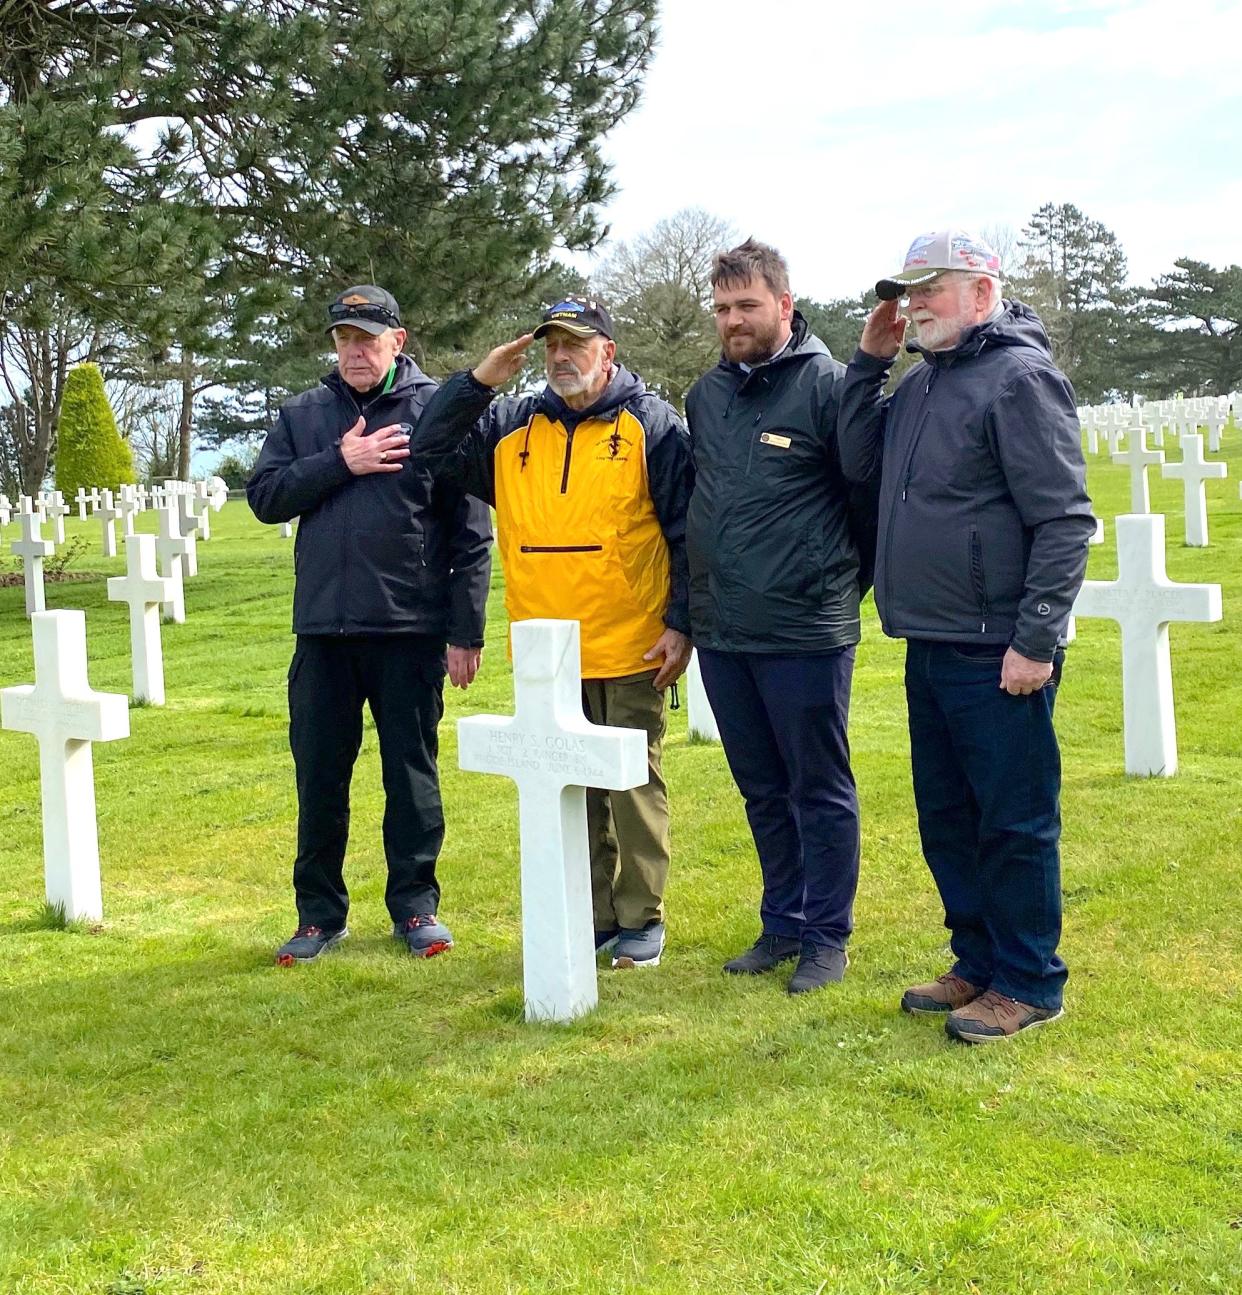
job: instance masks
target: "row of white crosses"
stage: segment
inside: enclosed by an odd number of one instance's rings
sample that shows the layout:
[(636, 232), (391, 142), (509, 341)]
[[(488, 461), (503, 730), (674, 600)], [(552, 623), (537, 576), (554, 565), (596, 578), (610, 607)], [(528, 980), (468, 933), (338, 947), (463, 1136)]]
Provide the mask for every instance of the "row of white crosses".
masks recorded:
[[(84, 613), (76, 610), (46, 611), (40, 608), (31, 612), (36, 684), (0, 689), (0, 727), (34, 734), (39, 742), (46, 899), (70, 920), (101, 920), (103, 911), (91, 743), (129, 737), (128, 699), (122, 694), (99, 693), (89, 688)], [(131, 533), (126, 535), (127, 575), (108, 579), (108, 599), (129, 604), (135, 698), (162, 705), (164, 694), (159, 609), (180, 598), (180, 580), (156, 576), (156, 537)], [(23, 500), (23, 532), (40, 560), (51, 552), (53, 542), (38, 535), (42, 521), (34, 500)], [(171, 520), (164, 529), (177, 532), (178, 507), (171, 493), (160, 513)], [(27, 604), (35, 587), (42, 598), (41, 570), (37, 584), (27, 577)], [(94, 497), (103, 504), (107, 491)]]

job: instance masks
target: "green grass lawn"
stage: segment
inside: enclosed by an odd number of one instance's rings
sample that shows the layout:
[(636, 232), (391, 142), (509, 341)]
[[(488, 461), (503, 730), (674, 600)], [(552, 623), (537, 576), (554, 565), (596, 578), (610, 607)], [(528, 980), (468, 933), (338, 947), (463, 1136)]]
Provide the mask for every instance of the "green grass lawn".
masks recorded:
[[(289, 879), (296, 809), (284, 718), (293, 548), (234, 501), (218, 516), (187, 593), (188, 623), (164, 628), (168, 706), (131, 710), (132, 738), (94, 748), (106, 922), (99, 930), (50, 930), (44, 914), (37, 752), (30, 736), (0, 732), (0, 1285), (4, 1295), (475, 1292), (1065, 1293), (1242, 1291), (1242, 954), (1238, 932), (1242, 698), (1242, 445), (1229, 432), (1230, 480), (1209, 483), (1212, 547), (1182, 548), (1181, 484), (1152, 478), (1153, 507), (1168, 509), (1169, 575), (1224, 585), (1225, 622), (1172, 629), (1181, 771), (1172, 781), (1123, 776), (1118, 633), (1112, 622), (1082, 621), (1057, 709), (1064, 759), (1067, 1018), (1053, 1027), (992, 1050), (949, 1045), (938, 1022), (901, 1015), (900, 991), (948, 965), (937, 900), (919, 853), (912, 807), (898, 645), (882, 638), (870, 602), (856, 678), (852, 736), (864, 815), (864, 856), (851, 970), (844, 985), (792, 1000), (779, 980), (734, 981), (718, 969), (757, 933), (758, 871), (740, 803), (717, 747), (687, 744), (684, 710), (674, 715), (666, 755), (675, 823), (666, 963), (651, 973), (601, 974), (599, 1010), (568, 1028), (523, 1024), (515, 788), (508, 781), (456, 771), (454, 718), (512, 705), (497, 574), (483, 677), (450, 699), (441, 754), (449, 834), (442, 862), (443, 912), (459, 942), (451, 955), (419, 964), (393, 944), (384, 908), (378, 758), (370, 727), (354, 786), (351, 940), (316, 966), (276, 970), (271, 951), (294, 927)], [(48, 586), (48, 606), (86, 608), (93, 686), (129, 691), (127, 609), (106, 602), (104, 582), (124, 561), (101, 559), (96, 524), (69, 523), (91, 546), (77, 565), (99, 579)], [(0, 589), (0, 685), (32, 681), (31, 643), (20, 588)], [(1090, 556), (1093, 577), (1115, 575), (1112, 517), (1129, 506), (1126, 471), (1094, 459), (1089, 480), (1109, 541)]]

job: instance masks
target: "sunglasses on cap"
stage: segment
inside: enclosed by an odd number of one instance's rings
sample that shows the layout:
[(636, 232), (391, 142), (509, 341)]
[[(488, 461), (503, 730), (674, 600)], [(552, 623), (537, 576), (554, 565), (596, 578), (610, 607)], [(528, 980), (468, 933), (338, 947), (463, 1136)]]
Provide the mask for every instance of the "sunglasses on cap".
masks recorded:
[(401, 327), (400, 320), (383, 306), (371, 303), (357, 304), (333, 303), (328, 309), (329, 317), (333, 322), (343, 322), (354, 319), (361, 319), (395, 328)]

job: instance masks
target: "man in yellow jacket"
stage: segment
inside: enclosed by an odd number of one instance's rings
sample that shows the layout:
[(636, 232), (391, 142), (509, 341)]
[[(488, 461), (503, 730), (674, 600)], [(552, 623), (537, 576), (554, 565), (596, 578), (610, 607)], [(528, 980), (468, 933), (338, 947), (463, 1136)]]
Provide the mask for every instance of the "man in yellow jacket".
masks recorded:
[[(456, 374), (442, 386), (421, 417), (410, 445), (411, 458), (495, 506), (509, 619), (575, 618), (581, 625), (584, 712), (592, 722), (647, 731), (650, 781), (632, 792), (587, 790), (596, 950), (612, 949), (614, 968), (658, 966), (665, 940), (663, 893), (669, 866), (668, 805), (660, 758), (665, 726), (664, 692), (685, 670), (690, 654), (685, 518), (693, 481), (687, 432), (675, 409), (646, 389), (641, 379), (616, 363), (612, 320), (601, 302), (569, 296), (547, 310), (535, 331), (492, 351), (473, 371)], [(493, 401), (495, 389), (515, 376), (533, 339), (545, 340), (547, 386), (535, 395)]]

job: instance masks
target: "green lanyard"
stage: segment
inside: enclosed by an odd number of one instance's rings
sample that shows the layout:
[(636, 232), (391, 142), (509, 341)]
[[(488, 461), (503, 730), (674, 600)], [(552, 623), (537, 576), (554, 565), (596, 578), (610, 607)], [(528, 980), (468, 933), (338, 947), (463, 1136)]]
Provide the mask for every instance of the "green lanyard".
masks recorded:
[(397, 371), (397, 364), (395, 359), (394, 359), (380, 394), (386, 395), (390, 392), (395, 382)]

